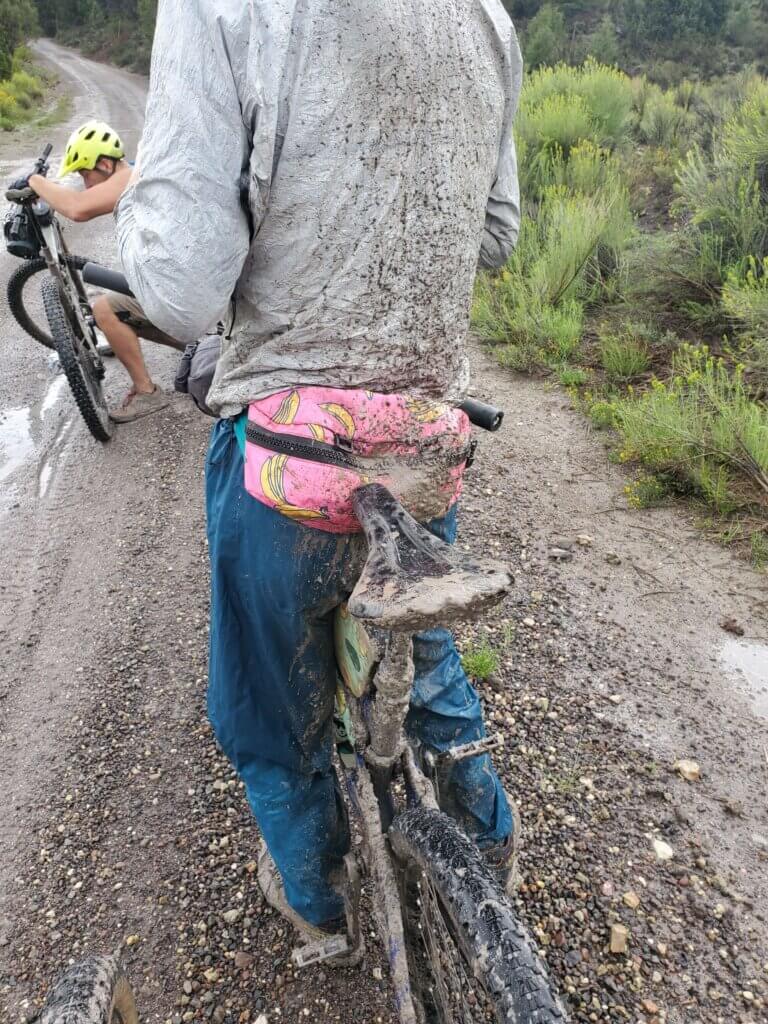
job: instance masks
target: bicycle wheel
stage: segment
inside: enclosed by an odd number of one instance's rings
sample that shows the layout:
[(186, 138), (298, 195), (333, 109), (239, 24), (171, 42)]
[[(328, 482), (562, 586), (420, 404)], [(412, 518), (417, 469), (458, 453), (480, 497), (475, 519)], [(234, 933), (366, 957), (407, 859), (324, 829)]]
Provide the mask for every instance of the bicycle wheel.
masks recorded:
[(138, 1017), (132, 992), (119, 960), (115, 957), (91, 956), (70, 968), (59, 978), (49, 993), (42, 1009), (34, 1020), (34, 1024), (138, 1024)]
[(92, 436), (103, 443), (110, 439), (112, 427), (101, 385), (103, 370), (100, 361), (78, 338), (61, 302), (57, 282), (49, 276), (42, 283), (43, 303), (60, 363), (78, 407)]
[(398, 876), (412, 986), (425, 1024), (477, 1024), (495, 1022), (507, 1024), (563, 1024), (568, 1020), (533, 942), (474, 845), (453, 821), (441, 812), (419, 807), (397, 816), (389, 832)]
[[(26, 288), (40, 272), (47, 272), (47, 264), (42, 257), (23, 262), (12, 274), (7, 285), (7, 298), (10, 309), (19, 326), (34, 339), (49, 349), (55, 349), (54, 341), (45, 324), (43, 310), (39, 308), (39, 290), (33, 286), (27, 291)], [(64, 259), (72, 272), (79, 272), (89, 260), (71, 254)]]

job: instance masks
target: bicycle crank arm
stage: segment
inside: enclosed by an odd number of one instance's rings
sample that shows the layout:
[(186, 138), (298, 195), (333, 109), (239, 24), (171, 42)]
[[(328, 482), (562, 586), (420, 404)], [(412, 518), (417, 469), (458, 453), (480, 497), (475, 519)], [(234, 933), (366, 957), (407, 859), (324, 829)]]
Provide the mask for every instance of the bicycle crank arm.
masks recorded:
[(453, 747), (441, 752), (427, 751), (423, 758), (430, 769), (447, 764), (455, 764), (466, 759), (491, 753), (503, 747), (503, 739), (500, 734), (493, 737), (485, 737), (481, 739)]

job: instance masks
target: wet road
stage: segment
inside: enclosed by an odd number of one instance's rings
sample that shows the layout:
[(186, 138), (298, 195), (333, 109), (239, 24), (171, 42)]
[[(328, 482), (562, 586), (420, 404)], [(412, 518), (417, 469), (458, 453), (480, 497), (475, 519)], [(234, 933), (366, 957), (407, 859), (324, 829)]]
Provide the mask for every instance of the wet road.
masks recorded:
[[(124, 553), (127, 510), (132, 500), (141, 498), (163, 453), (170, 427), (178, 428), (178, 417), (189, 418), (191, 434), (204, 440), (207, 424), (180, 399), (156, 426), (124, 426), (106, 446), (95, 443), (82, 422), (54, 355), (22, 332), (11, 315), (4, 298), (7, 279), (19, 263), (1, 247), (0, 252), (0, 552), (0, 746), (3, 750), (3, 791), (0, 795), (0, 914), (3, 900), (3, 870), (9, 871), (23, 839), (25, 814), (33, 812), (38, 791), (51, 784), (56, 772), (57, 725), (85, 697), (82, 667), (98, 643), (102, 618), (106, 630), (110, 588)], [(140, 137), (146, 93), (145, 78), (87, 60), (46, 40), (36, 43), (37, 53), (58, 71), (62, 86), (73, 97), (71, 115), (63, 125), (26, 133), (22, 143), (14, 135), (0, 142), (0, 181), (26, 171), (47, 141), (53, 142), (53, 174), (71, 129), (91, 117), (108, 120), (121, 132), (130, 157)], [(107, 216), (89, 224), (67, 224), (66, 237), (71, 251), (117, 267), (113, 219)], [(178, 356), (145, 343), (151, 373), (164, 387), (171, 388)], [(129, 380), (115, 360), (107, 360), (107, 397), (115, 402), (127, 388)], [(190, 471), (198, 480), (201, 469), (198, 449), (190, 459)], [(169, 512), (170, 529), (182, 510)], [(32, 302), (43, 323), (39, 297)], [(201, 504), (200, 488), (195, 488), (195, 504)]]
[[(65, 383), (58, 374), (55, 359), (17, 326), (4, 301), (0, 305), (0, 357), (3, 370), (0, 383), (0, 513), (26, 506), (45, 493), (57, 468), (74, 456), (93, 458), (93, 446), (79, 422)], [(146, 88), (145, 79), (87, 60), (44, 39), (35, 45), (39, 54), (58, 71), (63, 86), (73, 98), (71, 115), (65, 124), (28, 134), (21, 146), (15, 136), (0, 143), (0, 180), (5, 181), (28, 169), (47, 141), (54, 145), (52, 173), (56, 170), (62, 149), (71, 129), (91, 117), (107, 120), (119, 127), (129, 154), (133, 153), (142, 129)], [(88, 224), (67, 226), (66, 237), (71, 250), (115, 266), (114, 224), (109, 216)], [(0, 248), (0, 284), (4, 293), (7, 280), (20, 262)], [(117, 367), (110, 367), (109, 393), (119, 394), (125, 379)], [(30, 288), (34, 309), (43, 319), (36, 287)]]

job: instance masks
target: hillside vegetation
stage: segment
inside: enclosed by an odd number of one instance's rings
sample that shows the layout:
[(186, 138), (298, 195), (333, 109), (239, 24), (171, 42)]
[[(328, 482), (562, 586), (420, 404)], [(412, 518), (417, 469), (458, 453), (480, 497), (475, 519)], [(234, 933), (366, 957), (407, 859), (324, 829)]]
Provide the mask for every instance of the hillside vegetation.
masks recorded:
[(530, 69), (563, 61), (580, 64), (589, 56), (633, 74), (644, 73), (662, 85), (675, 84), (685, 78), (709, 79), (740, 71), (747, 65), (764, 74), (768, 71), (768, 0), (505, 0), (505, 5), (515, 20), (521, 35), (526, 63)]
[(476, 330), (496, 349), (500, 361), (518, 371), (548, 372), (568, 388), (598, 428), (611, 428), (617, 435), (616, 457), (639, 468), (627, 491), (631, 503), (640, 506), (668, 500), (671, 494), (691, 494), (718, 516), (724, 539), (747, 541), (757, 565), (768, 561), (768, 216), (768, 80), (752, 72), (706, 85), (686, 80), (670, 90), (589, 59), (580, 67), (541, 67), (526, 77), (516, 129), (525, 215), (517, 249), (501, 272), (479, 276), (473, 318)]
[(76, 46), (85, 54), (142, 72), (148, 71), (158, 0), (35, 0), (41, 31), (46, 35), (54, 36), (64, 43)]

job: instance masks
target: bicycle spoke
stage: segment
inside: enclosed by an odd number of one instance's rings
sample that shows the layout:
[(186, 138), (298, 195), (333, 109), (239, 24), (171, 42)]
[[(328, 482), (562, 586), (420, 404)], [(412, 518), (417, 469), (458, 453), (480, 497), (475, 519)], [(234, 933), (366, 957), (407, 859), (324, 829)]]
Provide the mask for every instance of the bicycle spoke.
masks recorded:
[(420, 954), (417, 972), (423, 982), (421, 998), (423, 1004), (431, 1003), (437, 1015), (426, 1019), (444, 1024), (479, 1024), (483, 1021), (491, 1022), (496, 1019), (492, 1006), (474, 976), (447, 925), (435, 887), (423, 872), (414, 885), (418, 897), (411, 903), (408, 925), (419, 935)]

